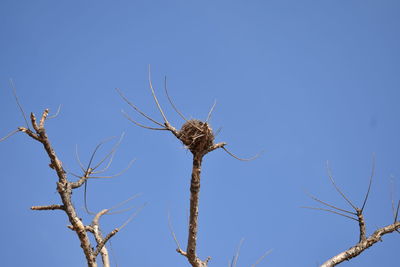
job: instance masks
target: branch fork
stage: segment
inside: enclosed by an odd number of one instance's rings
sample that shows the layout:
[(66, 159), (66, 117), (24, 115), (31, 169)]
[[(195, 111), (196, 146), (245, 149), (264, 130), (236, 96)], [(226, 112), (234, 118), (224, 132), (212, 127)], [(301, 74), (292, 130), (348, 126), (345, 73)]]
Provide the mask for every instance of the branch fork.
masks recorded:
[(312, 199), (330, 208), (330, 209), (323, 208), (305, 207), (307, 208), (326, 211), (357, 221), (359, 228), (359, 240), (357, 244), (343, 252), (331, 258), (321, 265), (321, 267), (328, 267), (335, 266), (345, 261), (347, 261), (357, 256), (370, 247), (379, 241), (380, 241), (383, 235), (391, 233), (400, 229), (400, 222), (394, 212), (394, 223), (376, 230), (374, 233), (367, 237), (366, 229), (366, 225), (363, 213), (370, 193), (372, 182), (375, 172), (375, 158), (373, 158), (373, 162), (371, 174), (367, 191), (361, 208), (358, 208), (342, 191), (336, 184), (328, 164), (327, 166), (328, 172), (328, 176), (335, 189), (341, 196), (352, 208), (355, 212), (339, 208), (323, 201), (311, 195), (310, 196)]
[[(91, 225), (84, 225), (83, 221), (78, 215), (71, 199), (72, 194), (72, 190), (84, 185), (88, 178), (94, 178), (93, 175), (103, 172), (110, 166), (116, 147), (98, 164), (94, 167), (90, 166), (95, 153), (92, 154), (92, 158), (87, 169), (77, 182), (70, 182), (67, 177), (67, 172), (64, 170), (63, 165), (52, 146), (46, 132), (45, 125), (46, 120), (53, 118), (58, 115), (59, 110), (55, 116), (49, 116), (49, 109), (45, 109), (38, 121), (34, 113), (30, 113), (30, 122), (32, 129), (29, 127), (28, 122), (19, 101), (14, 88), (14, 95), (19, 106), (26, 123), (26, 127), (19, 127), (4, 137), (0, 139), (0, 143), (16, 133), (21, 132), (26, 134), (33, 139), (41, 143), (50, 160), (49, 167), (55, 171), (58, 177), (57, 186), (57, 191), (60, 196), (62, 204), (57, 204), (42, 206), (32, 206), (30, 210), (36, 210), (40, 211), (47, 210), (61, 210), (65, 212), (71, 225), (68, 227), (77, 234), (88, 265), (90, 267), (97, 267), (96, 257), (100, 253), (102, 257), (103, 266), (110, 267), (107, 250), (105, 246), (107, 242), (127, 224), (133, 217), (133, 216), (120, 227), (113, 230), (107, 236), (103, 238), (100, 231), (99, 224), (99, 220), (102, 215), (106, 214), (109, 210), (103, 210), (96, 215)], [(97, 245), (94, 250), (89, 239), (87, 232), (92, 233), (95, 237)], [(99, 172), (95, 169), (100, 166), (107, 158), (111, 158), (105, 168)], [(98, 175), (96, 178), (103, 178)], [(109, 179), (109, 176), (104, 177)]]

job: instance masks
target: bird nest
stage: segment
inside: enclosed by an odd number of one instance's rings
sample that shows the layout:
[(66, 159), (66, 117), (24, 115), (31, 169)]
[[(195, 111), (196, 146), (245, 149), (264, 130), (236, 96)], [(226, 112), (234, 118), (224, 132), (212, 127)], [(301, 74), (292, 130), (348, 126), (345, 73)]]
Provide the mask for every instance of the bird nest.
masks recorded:
[(202, 153), (206, 153), (209, 149), (209, 148), (213, 146), (214, 142), (214, 136), (213, 132), (211, 128), (207, 122), (203, 122), (195, 119), (191, 119), (184, 123), (182, 127), (179, 132), (180, 136), (179, 138), (182, 142), (193, 154)]

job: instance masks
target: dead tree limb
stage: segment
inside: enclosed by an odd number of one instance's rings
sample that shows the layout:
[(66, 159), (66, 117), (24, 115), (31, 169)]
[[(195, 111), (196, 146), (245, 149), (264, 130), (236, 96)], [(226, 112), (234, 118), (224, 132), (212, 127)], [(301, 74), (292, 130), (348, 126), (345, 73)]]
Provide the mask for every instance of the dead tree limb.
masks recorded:
[(149, 69), (149, 86), (155, 103), (163, 119), (163, 123), (157, 121), (149, 116), (141, 110), (124, 95), (121, 90), (116, 89), (125, 102), (133, 108), (138, 113), (150, 122), (155, 124), (157, 127), (148, 126), (133, 119), (123, 111), (125, 117), (138, 126), (146, 129), (155, 130), (163, 130), (170, 131), (175, 137), (181, 141), (184, 145), (193, 155), (193, 161), (190, 188), (190, 208), (188, 238), (186, 251), (183, 251), (178, 245), (177, 252), (187, 258), (190, 264), (194, 267), (207, 267), (210, 256), (204, 260), (200, 259), (197, 254), (197, 239), (198, 227), (199, 205), (199, 201), (201, 174), (201, 169), (203, 157), (208, 153), (219, 148), (223, 148), (228, 154), (238, 159), (244, 160), (235, 156), (224, 147), (228, 144), (224, 142), (218, 143), (214, 143), (214, 133), (208, 122), (215, 104), (210, 111), (207, 117), (207, 121), (203, 121), (195, 119), (187, 120), (183, 114), (176, 107), (169, 96), (165, 78), (165, 90), (168, 100), (173, 108), (185, 122), (179, 130), (172, 126), (168, 120), (158, 100), (153, 87)]
[[(67, 173), (64, 168), (62, 162), (58, 157), (50, 142), (45, 127), (46, 120), (50, 118), (48, 109), (46, 109), (38, 121), (36, 117), (32, 112), (30, 115), (30, 119), (33, 130), (28, 127), (19, 127), (14, 131), (0, 139), (1, 142), (18, 132), (22, 132), (42, 144), (46, 153), (50, 160), (49, 167), (54, 170), (58, 178), (57, 185), (57, 191), (60, 196), (62, 204), (58, 204), (41, 206), (32, 206), (31, 210), (61, 210), (65, 212), (71, 225), (68, 227), (77, 234), (82, 249), (89, 267), (97, 267), (96, 257), (100, 253), (102, 257), (103, 266), (110, 267), (108, 253), (105, 244), (118, 232), (125, 226), (127, 222), (122, 226), (113, 230), (103, 238), (100, 231), (99, 224), (100, 217), (108, 212), (108, 210), (101, 210), (95, 217), (91, 225), (84, 225), (83, 221), (78, 215), (71, 199), (73, 189), (79, 188), (90, 178), (104, 178), (100, 176), (93, 177), (90, 175), (102, 173), (109, 168), (117, 145), (94, 167), (91, 166), (96, 149), (93, 154), (87, 169), (83, 169), (84, 173), (80, 176), (78, 182), (72, 182), (68, 180)], [(89, 239), (88, 232), (93, 234), (97, 244), (95, 250)], [(99, 167), (108, 159), (106, 158), (110, 158), (105, 168), (99, 171), (94, 171)], [(21, 111), (24, 115), (22, 107), (19, 102), (14, 88), (14, 95)], [(108, 178), (114, 176), (104, 176)]]
[(391, 233), (400, 229), (400, 220), (392, 224), (381, 228), (377, 230), (367, 238), (361, 241), (354, 246), (346, 250), (331, 258), (322, 264), (321, 267), (330, 267), (335, 266), (342, 262), (347, 261), (359, 255), (364, 251), (379, 241), (382, 241), (382, 237), (387, 234)]
[(400, 222), (397, 217), (394, 209), (393, 208), (394, 218), (394, 222), (391, 224), (377, 230), (369, 236), (367, 236), (366, 224), (363, 212), (366, 206), (367, 201), (370, 194), (373, 179), (375, 172), (375, 158), (373, 158), (372, 169), (367, 191), (364, 198), (361, 208), (358, 208), (342, 191), (336, 184), (329, 166), (327, 166), (328, 172), (328, 176), (335, 189), (354, 211), (354, 212), (343, 209), (330, 204), (319, 199), (314, 196), (309, 194), (312, 199), (330, 208), (328, 209), (323, 208), (305, 207), (307, 208), (326, 211), (354, 220), (358, 222), (359, 230), (359, 234), (358, 243), (352, 247), (331, 258), (321, 265), (321, 267), (330, 267), (335, 266), (345, 261), (347, 261), (359, 255), (364, 251), (379, 241), (381, 241), (382, 236), (400, 230)]
[(56, 173), (58, 177), (57, 190), (61, 198), (63, 209), (67, 215), (70, 222), (80, 241), (82, 250), (83, 250), (88, 266), (93, 267), (97, 267), (96, 259), (88, 236), (83, 222), (77, 214), (75, 208), (72, 203), (71, 197), (72, 193), (72, 183), (68, 181), (67, 174), (62, 165), (61, 161), (58, 157), (51, 144), (44, 125), (49, 112), (48, 108), (43, 112), (38, 125), (36, 117), (32, 112), (30, 116), (32, 126), (35, 132), (25, 127), (19, 127), (20, 131), (25, 133), (29, 136), (42, 144), (50, 160), (50, 166)]

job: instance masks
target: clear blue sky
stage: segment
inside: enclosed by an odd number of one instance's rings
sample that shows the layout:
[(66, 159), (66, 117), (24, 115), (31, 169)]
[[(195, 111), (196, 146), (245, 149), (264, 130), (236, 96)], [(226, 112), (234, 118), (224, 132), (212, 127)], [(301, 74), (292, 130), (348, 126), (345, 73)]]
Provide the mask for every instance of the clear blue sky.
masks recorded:
[[(214, 100), (218, 102), (211, 123), (214, 129), (223, 128), (216, 141), (226, 141), (233, 152), (245, 158), (264, 149), (263, 157), (248, 163), (238, 162), (220, 150), (207, 155), (204, 162), (200, 203), (199, 257), (213, 256), (209, 266), (227, 266), (240, 240), (245, 238), (237, 266), (250, 266), (268, 249), (274, 250), (259, 266), (314, 266), (355, 244), (358, 239), (358, 226), (356, 222), (332, 214), (299, 208), (303, 206), (319, 206), (304, 194), (306, 190), (333, 204), (348, 208), (330, 184), (326, 174), (326, 160), (330, 161), (337, 183), (356, 204), (361, 205), (371, 170), (372, 154), (376, 154), (376, 176), (365, 213), (368, 233), (392, 222), (391, 191), (400, 198), (400, 48), (400, 1), (266, 1), (177, 1), (4, 1), (0, 2), (0, 136), (25, 124), (12, 95), (8, 80), (13, 77), (25, 111), (40, 114), (46, 107), (54, 111), (62, 104), (61, 115), (47, 123), (48, 135), (68, 171), (80, 171), (74, 155), (75, 145), (79, 146), (82, 160), (86, 163), (96, 143), (108, 137), (127, 133), (108, 174), (118, 172), (133, 158), (138, 159), (128, 172), (116, 179), (90, 181), (88, 199), (93, 210), (110, 207), (136, 193), (143, 194), (131, 203), (136, 206), (147, 205), (135, 219), (112, 240), (113, 262), (121, 266), (157, 267), (162, 266), (188, 266), (186, 260), (175, 252), (175, 245), (168, 229), (167, 215), (170, 211), (176, 234), (182, 245), (186, 246), (188, 204), (191, 156), (170, 133), (150, 131), (137, 127), (124, 118), (120, 111), (124, 109), (137, 119), (145, 122), (123, 102), (113, 88), (120, 87), (132, 101), (157, 119), (162, 120), (152, 101), (147, 81), (147, 65), (151, 64), (154, 84), (170, 121), (179, 129), (183, 122), (168, 104), (162, 90), (164, 75), (168, 76), (170, 93), (178, 107), (189, 117), (204, 119)], [(55, 188), (56, 179), (41, 145), (21, 133), (0, 144), (2, 205), (0, 225), (2, 266), (86, 266), (76, 235), (66, 228), (66, 216), (60, 212), (36, 212), (28, 210), (30, 206), (60, 203)], [(400, 238), (394, 234), (343, 266), (398, 266)], [(130, 213), (105, 217), (102, 222), (104, 233), (122, 224)], [(91, 218), (83, 212), (83, 191), (78, 189), (73, 195), (75, 205), (87, 223)]]

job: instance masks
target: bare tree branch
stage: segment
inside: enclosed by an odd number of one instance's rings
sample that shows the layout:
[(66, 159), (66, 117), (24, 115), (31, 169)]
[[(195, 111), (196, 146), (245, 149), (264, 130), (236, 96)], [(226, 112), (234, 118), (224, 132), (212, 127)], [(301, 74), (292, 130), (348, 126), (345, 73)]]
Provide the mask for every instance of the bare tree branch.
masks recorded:
[(179, 111), (173, 102), (168, 92), (167, 85), (167, 78), (165, 75), (164, 82), (164, 88), (167, 98), (169, 102), (173, 108), (177, 113), (184, 121), (188, 121), (185, 117), (182, 112)]
[(352, 204), (352, 203), (345, 195), (336, 184), (334, 180), (329, 166), (329, 162), (327, 160), (327, 166), (328, 176), (333, 185), (338, 193), (349, 203), (354, 210), (356, 210), (357, 209), (355, 205)]
[[(185, 116), (178, 110), (169, 95), (167, 88), (165, 78), (165, 89), (168, 100), (173, 108), (182, 118), (185, 122), (179, 131), (170, 124), (162, 109), (154, 90), (151, 79), (150, 66), (149, 67), (149, 85), (153, 98), (160, 113), (164, 120), (164, 125), (151, 118), (139, 109), (124, 96), (118, 88), (117, 90), (121, 97), (135, 110), (145, 118), (162, 127), (163, 128), (154, 128), (138, 123), (127, 116), (132, 122), (140, 127), (152, 130), (168, 130), (178, 139), (182, 142), (185, 146), (193, 155), (193, 162), (190, 189), (189, 228), (188, 235), (188, 239), (186, 251), (183, 251), (177, 242), (177, 252), (186, 257), (193, 267), (207, 267), (210, 257), (202, 261), (197, 255), (197, 242), (198, 222), (199, 202), (200, 180), (201, 165), (203, 157), (208, 153), (219, 148), (223, 148), (227, 153), (236, 158), (242, 160), (247, 159), (240, 159), (224, 148), (226, 142), (214, 143), (214, 135), (212, 130), (207, 121), (204, 122), (196, 119), (186, 120)], [(214, 106), (209, 113), (208, 120), (211, 115)]]
[(243, 237), (240, 241), (235, 254), (231, 262), (231, 263), (230, 267), (235, 267), (237, 266), (237, 262), (240, 254), (240, 250), (243, 244), (244, 240), (244, 239)]
[(63, 205), (53, 204), (55, 205), (41, 206), (33, 206), (32, 205), (31, 210), (65, 210), (65, 207)]
[(153, 89), (151, 78), (151, 69), (149, 64), (148, 69), (148, 74), (149, 72), (148, 78), (149, 82), (149, 86), (151, 90), (152, 95), (157, 106), (164, 120), (165, 124), (169, 124), (169, 123), (163, 111), (155, 94), (154, 87)]
[(207, 124), (208, 123), (211, 117), (213, 111), (217, 103), (217, 101), (215, 100), (213, 105), (210, 110), (206, 119)]
[(365, 198), (363, 202), (363, 204), (361, 208), (361, 211), (363, 211), (365, 207), (370, 191), (372, 183), (373, 178), (375, 173), (375, 155), (373, 155), (372, 163), (372, 167), (369, 183), (367, 192), (365, 196)]
[(267, 251), (252, 265), (251, 266), (251, 267), (255, 267), (257, 265), (268, 255), (272, 252), (272, 249), (271, 249)]
[(20, 127), (20, 129), (34, 139), (38, 141), (42, 144), (50, 159), (50, 167), (55, 170), (58, 177), (57, 190), (60, 195), (63, 204), (64, 210), (74, 230), (78, 236), (89, 267), (97, 267), (96, 258), (93, 253), (89, 238), (88, 238), (84, 224), (77, 214), (71, 200), (72, 190), (71, 183), (67, 180), (66, 173), (62, 166), (62, 163), (57, 156), (49, 141), (44, 125), (48, 112), (47, 108), (41, 117), (39, 125), (37, 124), (35, 115), (31, 112), (31, 118), (32, 126), (37, 133), (33, 133), (30, 129)]
[(367, 238), (358, 243), (354, 246), (346, 250), (331, 258), (321, 265), (321, 267), (330, 267), (335, 266), (342, 262), (347, 261), (357, 256), (370, 247), (376, 243), (381, 240), (384, 235), (388, 234), (400, 229), (400, 222), (396, 222), (396, 223), (383, 227), (377, 230), (371, 235)]
[(303, 208), (316, 210), (320, 210), (329, 212), (345, 217), (353, 220), (358, 221), (358, 220), (352, 217), (345, 214), (340, 213), (333, 210), (322, 208), (318, 208), (314, 207), (302, 206), (304, 207), (300, 207)]
[[(381, 241), (381, 237), (386, 234), (396, 231), (399, 231), (400, 226), (400, 222), (397, 221), (397, 214), (395, 215), (395, 219), (393, 224), (381, 228), (377, 230), (371, 235), (367, 238), (366, 229), (366, 225), (363, 213), (366, 203), (368, 199), (371, 188), (372, 181), (375, 171), (375, 158), (373, 158), (373, 162), (372, 169), (369, 181), (368, 189), (365, 195), (363, 203), (361, 209), (356, 207), (344, 194), (338, 187), (335, 182), (332, 175), (328, 163), (327, 166), (329, 179), (330, 179), (337, 192), (352, 206), (355, 211), (355, 213), (340, 209), (334, 206), (320, 200), (312, 196), (310, 197), (318, 202), (325, 205), (340, 211), (352, 214), (357, 216), (356, 219), (352, 217), (333, 210), (325, 209), (321, 208), (305, 207), (307, 208), (326, 211), (334, 213), (356, 221), (358, 222), (359, 228), (359, 239), (358, 243), (354, 246), (343, 252), (335, 256), (328, 260), (324, 264), (320, 265), (324, 267), (331, 266), (335, 266), (343, 261), (347, 261), (357, 256), (377, 242)], [(393, 197), (392, 200), (392, 209), (394, 209), (393, 206)]]
[(5, 140), (10, 137), (16, 133), (21, 131), (21, 129), (19, 128), (15, 130), (6, 135), (5, 137), (1, 138), (0, 137), (0, 142), (4, 141)]
[(156, 124), (162, 127), (164, 127), (164, 125), (163, 124), (156, 121), (149, 116), (147, 115), (143, 112), (141, 110), (128, 100), (119, 88), (116, 88), (116, 89), (119, 94), (127, 104), (131, 106), (133, 109), (146, 118)]
[(126, 118), (138, 126), (146, 129), (155, 130), (169, 130), (166, 128), (157, 128), (144, 125), (132, 119), (125, 111), (121, 110), (121, 111)]
[(224, 146), (221, 147), (221, 148), (226, 151), (229, 155), (238, 160), (243, 161), (251, 161), (257, 158), (262, 154), (260, 153), (250, 158), (241, 158), (235, 155), (231, 152)]
[(340, 208), (337, 208), (337, 207), (320, 200), (320, 199), (317, 198), (308, 192), (306, 192), (307, 195), (314, 200), (322, 204), (335, 209), (340, 211), (355, 215), (357, 215), (357, 213), (348, 211)]
[(62, 105), (61, 103), (58, 107), (57, 111), (54, 115), (50, 116), (47, 117), (47, 120), (56, 118), (59, 114), (62, 106)]
[(184, 252), (181, 248), (180, 244), (177, 238), (173, 229), (172, 223), (170, 218), (170, 214), (168, 211), (168, 224), (170, 232), (174, 240), (177, 247), (176, 250), (178, 253), (186, 257), (187, 256), (186, 252)]
[(11, 84), (13, 94), (16, 102), (18, 106), (23, 117), (27, 127), (29, 130), (29, 124), (27, 120), (26, 116), (21, 104), (20, 104), (16, 89), (16, 87), (12, 79), (8, 80), (10, 81), (10, 86)]

